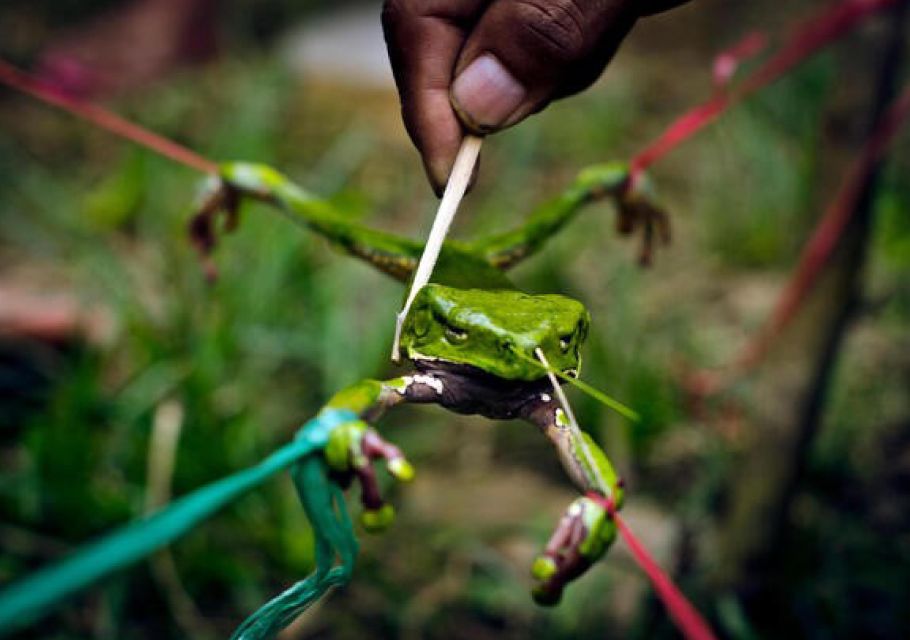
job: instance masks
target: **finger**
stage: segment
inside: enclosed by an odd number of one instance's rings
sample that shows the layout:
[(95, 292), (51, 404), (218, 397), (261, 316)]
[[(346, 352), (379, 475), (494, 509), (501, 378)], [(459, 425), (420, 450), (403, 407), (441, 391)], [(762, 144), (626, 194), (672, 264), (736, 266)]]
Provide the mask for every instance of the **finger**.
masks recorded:
[(468, 33), (489, 0), (386, 0), (383, 7), (382, 24), (395, 79), (401, 99), (403, 119), (408, 133), (421, 154), (428, 177), (437, 195), (441, 194), (456, 156), (463, 134), (463, 129), (449, 102), (449, 90), (457, 59)]
[(487, 9), (469, 36), (456, 66), (456, 78), (452, 85), (452, 102), (468, 128), (481, 132), (494, 131), (514, 124), (547, 105), (553, 99), (574, 93), (588, 86), (598, 77), (639, 14), (634, 0), (495, 0)]

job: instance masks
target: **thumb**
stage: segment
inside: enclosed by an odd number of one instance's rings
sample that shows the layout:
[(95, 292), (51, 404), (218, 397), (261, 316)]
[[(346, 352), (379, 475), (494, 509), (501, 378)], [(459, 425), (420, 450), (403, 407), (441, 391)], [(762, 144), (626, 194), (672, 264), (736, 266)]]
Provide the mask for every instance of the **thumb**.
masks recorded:
[(453, 106), (467, 127), (475, 132), (486, 133), (510, 126), (545, 107), (551, 100), (580, 91), (596, 81), (639, 14), (636, 0), (494, 0), (471, 31), (457, 63), (450, 95)]

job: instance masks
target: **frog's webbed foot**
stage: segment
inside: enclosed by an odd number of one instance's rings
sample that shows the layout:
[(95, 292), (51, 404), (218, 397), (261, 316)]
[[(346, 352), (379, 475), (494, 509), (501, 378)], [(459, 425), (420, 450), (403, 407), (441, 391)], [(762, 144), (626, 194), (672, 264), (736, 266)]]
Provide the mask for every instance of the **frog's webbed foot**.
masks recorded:
[(647, 179), (642, 175), (628, 187), (616, 196), (617, 212), (616, 228), (618, 233), (622, 235), (630, 235), (634, 233), (640, 228), (642, 235), (642, 246), (639, 256), (639, 263), (643, 266), (649, 266), (652, 261), (654, 251), (655, 241), (663, 245), (669, 245), (671, 238), (671, 233), (669, 217), (665, 210), (658, 206), (652, 197), (648, 195), (649, 188), (640, 184)]
[(404, 456), (398, 447), (386, 441), (363, 421), (357, 420), (339, 426), (332, 432), (325, 450), (325, 458), (334, 478), (343, 487), (348, 487), (356, 477), (361, 486), (361, 498), (364, 510), (361, 516), (361, 523), (367, 531), (380, 531), (388, 527), (394, 519), (394, 508), (382, 499), (373, 462), (380, 459), (385, 460), (387, 469), (392, 476), (401, 482), (408, 482), (414, 478), (414, 469)]
[(584, 574), (608, 549), (616, 535), (616, 528), (612, 518), (612, 508), (604, 497), (590, 493), (573, 501), (559, 522), (542, 555), (537, 557), (532, 566), (532, 575), (537, 583), (531, 592), (537, 604), (551, 606), (558, 603), (567, 584)]
[(217, 278), (217, 270), (211, 258), (217, 244), (219, 233), (233, 231), (238, 226), (241, 192), (220, 177), (212, 177), (204, 186), (194, 214), (191, 218), (188, 227), (190, 240), (199, 253), (208, 279), (213, 280)]

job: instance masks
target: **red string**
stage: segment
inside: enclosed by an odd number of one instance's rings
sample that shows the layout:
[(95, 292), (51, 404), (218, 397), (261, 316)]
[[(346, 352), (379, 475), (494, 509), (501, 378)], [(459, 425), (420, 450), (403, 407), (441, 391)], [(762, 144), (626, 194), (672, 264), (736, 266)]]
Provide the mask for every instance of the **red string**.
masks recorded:
[(628, 545), (636, 562), (650, 580), (655, 591), (667, 610), (668, 614), (674, 622), (679, 630), (687, 640), (716, 640), (716, 637), (706, 621), (685, 596), (660, 567), (642, 544), (632, 532), (618, 513), (612, 500), (594, 492), (587, 492), (587, 497), (601, 505), (613, 519), (620, 533)]
[(770, 318), (752, 341), (743, 350), (735, 362), (739, 367), (749, 367), (762, 358), (781, 331), (793, 318), (806, 294), (814, 284), (833, 253), (844, 231), (856, 210), (856, 204), (869, 175), (883, 156), (894, 137), (910, 117), (910, 84), (889, 108), (866, 143), (855, 163), (851, 166), (844, 184), (815, 228), (810, 239), (804, 247), (793, 275), (778, 301)]
[(708, 624), (701, 615), (657, 564), (645, 548), (633, 534), (619, 514), (614, 513), (614, 519), (621, 534), (628, 545), (636, 561), (649, 578), (655, 591), (665, 606), (669, 615), (685, 638), (689, 640), (716, 640), (715, 635)]
[(716, 92), (723, 89), (732, 79), (736, 72), (743, 62), (759, 54), (768, 44), (766, 34), (759, 32), (752, 32), (746, 36), (734, 46), (722, 52), (715, 57), (712, 68), (712, 74)]
[(119, 116), (96, 104), (69, 96), (31, 76), (0, 60), (0, 82), (38, 99), (81, 117), (95, 125), (152, 150), (179, 163), (202, 172), (215, 174), (219, 171), (217, 164), (173, 141), (154, 133)]
[(633, 178), (711, 122), (727, 109), (782, 76), (818, 50), (844, 35), (859, 24), (865, 17), (895, 4), (899, 0), (845, 0), (839, 4), (826, 10), (801, 24), (773, 57), (743, 82), (739, 88), (729, 94), (717, 93), (707, 101), (685, 113), (670, 125), (660, 137), (633, 158), (630, 164)]

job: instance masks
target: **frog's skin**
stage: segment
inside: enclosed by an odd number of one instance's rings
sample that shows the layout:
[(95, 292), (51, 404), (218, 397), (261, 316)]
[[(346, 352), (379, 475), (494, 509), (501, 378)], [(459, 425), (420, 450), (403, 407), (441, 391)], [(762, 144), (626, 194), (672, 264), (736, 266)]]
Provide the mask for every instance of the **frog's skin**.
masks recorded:
[[(365, 380), (337, 393), (325, 406), (350, 410), (361, 420), (335, 430), (326, 451), (326, 461), (343, 485), (356, 476), (362, 486), (363, 522), (368, 529), (380, 529), (391, 521), (394, 512), (380, 497), (371, 461), (384, 457), (393, 476), (406, 481), (414, 473), (397, 448), (383, 441), (370, 426), (390, 408), (402, 403), (433, 403), (458, 413), (482, 415), (495, 420), (520, 418), (538, 427), (555, 447), (564, 468), (581, 493), (594, 492), (618, 508), (622, 502), (622, 484), (603, 452), (586, 434), (576, 438), (541, 366), (536, 364), (535, 349), (541, 349), (552, 367), (575, 377), (581, 366), (580, 350), (591, 321), (582, 303), (560, 295), (531, 295), (518, 291), (503, 272), (536, 252), (589, 202), (610, 197), (618, 207), (620, 231), (629, 232), (639, 225), (645, 227), (644, 259), (648, 257), (654, 229), (667, 236), (666, 219), (638, 187), (631, 189), (628, 168), (616, 162), (587, 169), (563, 195), (540, 208), (519, 229), (471, 242), (447, 241), (443, 247), (431, 283), (420, 291), (404, 324), (399, 353), (413, 364), (413, 372), (387, 381)], [(325, 237), (331, 244), (405, 283), (416, 268), (423, 244), (359, 225), (267, 166), (235, 163), (223, 165), (220, 178), (206, 197), (190, 229), (197, 243), (206, 253), (213, 248), (217, 214), (226, 212), (229, 224), (235, 222), (238, 204), (244, 196), (271, 203), (291, 219)], [(579, 576), (607, 550), (615, 535), (615, 524), (605, 509), (585, 496), (572, 503), (534, 569), (536, 599), (544, 605), (557, 602), (566, 583)]]

